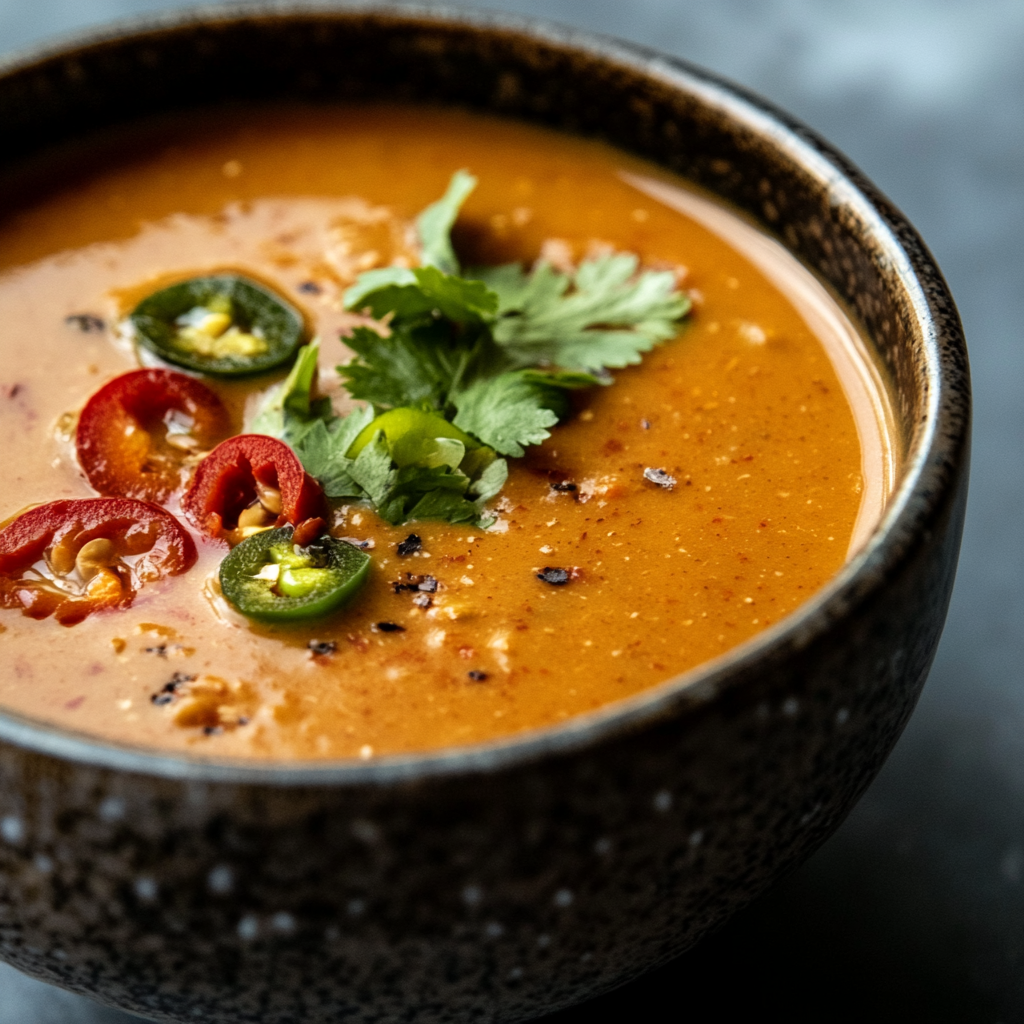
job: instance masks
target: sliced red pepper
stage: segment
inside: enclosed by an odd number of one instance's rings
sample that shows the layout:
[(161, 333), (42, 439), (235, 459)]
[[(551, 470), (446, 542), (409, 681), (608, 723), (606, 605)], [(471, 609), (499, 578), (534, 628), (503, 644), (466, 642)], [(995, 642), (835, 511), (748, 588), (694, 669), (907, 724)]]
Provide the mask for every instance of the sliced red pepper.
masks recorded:
[(0, 529), (0, 607), (20, 608), (26, 616), (39, 619), (53, 615), (62, 625), (73, 625), (99, 609), (130, 605), (140, 587), (164, 576), (184, 573), (197, 561), (195, 543), (181, 524), (167, 511), (153, 504), (126, 498), (61, 499), (28, 510)]
[(78, 459), (91, 485), (103, 495), (128, 497), (162, 503), (185, 485), (194, 455), (210, 449), (229, 432), (229, 416), (217, 395), (198, 380), (180, 373), (162, 369), (139, 369), (119, 376), (99, 389), (88, 401), (79, 418), (76, 439)]
[(289, 524), (296, 526), (308, 519), (327, 517), (326, 499), (318, 482), (305, 472), (301, 462), (288, 445), (269, 436), (252, 434), (235, 436), (221, 443), (199, 464), (191, 485), (182, 500), (182, 508), (193, 523), (207, 535), (236, 543), (260, 529), (274, 528)]

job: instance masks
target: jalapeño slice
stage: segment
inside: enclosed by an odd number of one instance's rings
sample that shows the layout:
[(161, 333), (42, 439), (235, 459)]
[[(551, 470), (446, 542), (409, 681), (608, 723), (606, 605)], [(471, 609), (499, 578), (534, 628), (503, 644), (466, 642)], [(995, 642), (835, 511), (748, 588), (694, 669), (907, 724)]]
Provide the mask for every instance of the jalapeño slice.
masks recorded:
[(306, 547), (293, 544), (293, 527), (286, 526), (252, 535), (234, 548), (221, 563), (219, 577), (223, 594), (236, 609), (248, 617), (267, 622), (289, 622), (320, 617), (338, 609), (363, 585), (369, 574), (370, 556), (349, 543), (325, 535)]
[(156, 292), (137, 304), (130, 317), (141, 345), (165, 360), (188, 369), (216, 376), (243, 376), (267, 371), (290, 360), (304, 339), (304, 321), (296, 308), (261, 284), (236, 274), (226, 273), (189, 279)]

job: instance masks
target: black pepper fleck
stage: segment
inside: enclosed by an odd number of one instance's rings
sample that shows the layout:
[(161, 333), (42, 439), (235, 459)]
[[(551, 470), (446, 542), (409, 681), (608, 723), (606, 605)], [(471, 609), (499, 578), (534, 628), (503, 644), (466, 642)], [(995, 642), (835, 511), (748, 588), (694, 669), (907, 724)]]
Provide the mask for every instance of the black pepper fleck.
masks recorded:
[(308, 648), (314, 656), (326, 656), (335, 653), (337, 646), (336, 641), (330, 641), (310, 640), (307, 645)]
[(182, 684), (194, 681), (197, 677), (196, 676), (180, 672), (175, 672), (170, 680), (157, 693), (152, 695), (151, 700), (154, 705), (161, 706), (171, 703), (177, 690)]
[(403, 541), (398, 543), (397, 548), (397, 554), (401, 557), (405, 557), (418, 552), (422, 549), (422, 540), (420, 536), (415, 534), (411, 534)]
[(371, 550), (375, 548), (375, 543), (373, 539), (362, 539), (350, 537), (342, 537), (340, 540), (362, 550)]
[(76, 326), (80, 330), (85, 333), (91, 333), (105, 330), (106, 325), (103, 319), (93, 314), (86, 313), (84, 314), (73, 314), (65, 317), (65, 323), (72, 326)]
[(323, 289), (319, 284), (314, 281), (306, 281), (299, 284), (297, 290), (302, 293), (313, 294), (321, 294)]
[(223, 729), (218, 726), (205, 726), (203, 729), (203, 734), (207, 736), (219, 735), (223, 733)]
[(481, 682), (486, 681), (488, 677), (488, 673), (478, 670), (469, 670), (468, 675), (469, 679), (474, 682)]
[(641, 419), (640, 424), (642, 429), (647, 430), (651, 429), (651, 422), (645, 418), (646, 419)]
[(157, 656), (166, 658), (167, 654), (167, 645), (164, 644), (145, 648), (145, 653), (149, 653), (157, 655)]
[(570, 578), (570, 572), (564, 568), (550, 567), (545, 567), (542, 571), (536, 574), (537, 578), (549, 584), (559, 586), (567, 584)]
[(677, 482), (675, 478), (669, 474), (665, 469), (648, 467), (644, 469), (643, 475), (644, 479), (664, 489), (669, 490), (675, 487)]
[(552, 489), (557, 492), (570, 493), (577, 491), (577, 484), (566, 481), (564, 482), (555, 483), (551, 485)]
[(376, 629), (382, 632), (389, 633), (405, 631), (405, 627), (393, 622), (384, 621), (376, 623)]

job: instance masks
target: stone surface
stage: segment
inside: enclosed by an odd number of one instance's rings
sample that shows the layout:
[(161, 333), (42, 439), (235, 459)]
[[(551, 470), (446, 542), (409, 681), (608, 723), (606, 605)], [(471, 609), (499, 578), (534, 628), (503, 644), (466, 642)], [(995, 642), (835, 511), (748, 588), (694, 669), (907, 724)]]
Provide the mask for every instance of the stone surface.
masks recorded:
[[(694, 0), (490, 0), (491, 8), (548, 17), (648, 44), (704, 64), (762, 93), (812, 125), (849, 155), (913, 220), (936, 254), (957, 296), (971, 345), (976, 389), (976, 431), (971, 507), (949, 625), (930, 681), (914, 718), (883, 773), (837, 835), (789, 880), (691, 953), (615, 994), (559, 1015), (560, 1024), (629, 1014), (654, 1022), (715, 1020), (775, 1012), (789, 1020), (949, 1020), (1024, 1021), (1024, 823), (1019, 809), (1024, 783), (1024, 689), (1021, 685), (1024, 608), (1024, 537), (1019, 527), (1024, 485), (1019, 456), (1024, 441), (1023, 356), (1015, 321), (1024, 278), (1024, 64), (1024, 8), (1007, 0), (909, 0), (900, 4), (875, 0), (698, 3)], [(3, 0), (0, 4), (0, 45), (6, 50), (84, 25), (175, 5), (137, 0)], [(0, 965), (0, 1024), (113, 1024), (131, 1019), (25, 978)]]

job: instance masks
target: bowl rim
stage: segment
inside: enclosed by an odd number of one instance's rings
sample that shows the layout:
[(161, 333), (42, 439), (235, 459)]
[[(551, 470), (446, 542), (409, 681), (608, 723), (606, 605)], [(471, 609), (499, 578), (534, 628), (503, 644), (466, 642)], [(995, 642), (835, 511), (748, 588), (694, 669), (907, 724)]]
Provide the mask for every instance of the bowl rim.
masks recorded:
[[(810, 128), (751, 91), (694, 64), (638, 44), (543, 20), (488, 11), (392, 0), (245, 0), (226, 6), (202, 6), (126, 19), (63, 35), (0, 57), (0, 80), (88, 49), (205, 25), (315, 18), (337, 21), (368, 17), (391, 22), (517, 36), (627, 70), (675, 91), (682, 91), (770, 144), (823, 186), (832, 204), (851, 212), (863, 238), (887, 259), (909, 302), (928, 387), (925, 421), (905, 454), (898, 484), (868, 541), (820, 590), (776, 624), (716, 658), (639, 693), (559, 723), (476, 744), (414, 753), (318, 761), (261, 761), (155, 751), (59, 728), (0, 708), (0, 743), (56, 759), (119, 772), (191, 782), (283, 787), (388, 786), (430, 777), (487, 774), (593, 747), (643, 727), (708, 705), (733, 690), (765, 655), (807, 647), (885, 584), (929, 532), (928, 524), (948, 507), (967, 463), (970, 427), (970, 377), (963, 331), (946, 281), (923, 241), (901, 212), (845, 157)], [(779, 237), (757, 222), (770, 237)]]

